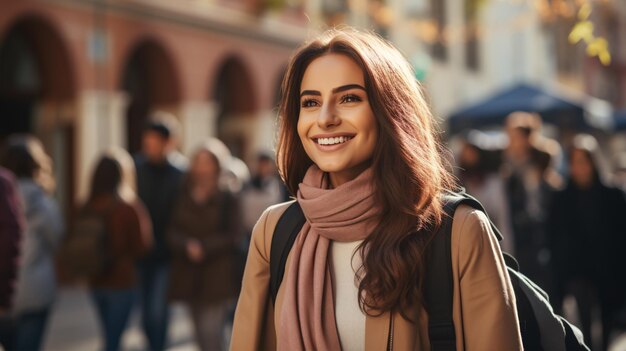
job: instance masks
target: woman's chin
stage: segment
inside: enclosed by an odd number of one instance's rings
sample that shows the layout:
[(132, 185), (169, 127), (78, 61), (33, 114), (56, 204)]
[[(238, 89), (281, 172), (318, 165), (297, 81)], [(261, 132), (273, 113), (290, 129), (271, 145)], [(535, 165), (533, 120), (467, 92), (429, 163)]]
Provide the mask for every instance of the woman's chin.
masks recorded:
[(349, 168), (344, 165), (329, 163), (319, 162), (321, 163), (316, 163), (316, 164), (321, 171), (332, 174), (335, 173), (340, 173), (345, 171)]

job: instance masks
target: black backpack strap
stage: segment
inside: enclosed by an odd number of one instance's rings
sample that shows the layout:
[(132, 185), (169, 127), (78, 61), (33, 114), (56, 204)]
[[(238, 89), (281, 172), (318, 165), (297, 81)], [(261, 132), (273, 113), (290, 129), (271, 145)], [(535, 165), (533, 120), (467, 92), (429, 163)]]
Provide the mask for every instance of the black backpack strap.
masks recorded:
[(272, 238), (270, 256), (270, 290), (272, 301), (275, 304), (276, 297), (283, 278), (287, 258), (297, 236), (306, 220), (299, 203), (296, 201), (288, 207), (277, 222)]
[[(434, 235), (427, 252), (427, 268), (424, 281), (425, 287), (424, 295), (429, 317), (429, 336), (432, 351), (456, 351), (456, 337), (453, 319), (453, 295), (454, 291), (451, 252), (451, 236), (454, 213), (459, 205), (465, 204), (486, 213), (479, 201), (464, 192), (445, 194), (443, 198), (445, 212), (440, 227)], [(499, 241), (503, 237), (492, 222), (492, 228)]]
[(429, 318), (429, 338), (432, 351), (456, 351), (456, 337), (453, 319), (453, 296), (454, 288), (453, 284), (451, 252), (451, 238), (452, 220), (456, 208), (463, 199), (446, 196), (444, 206), (445, 213), (438, 231), (434, 235), (427, 252), (427, 269), (424, 282), (425, 286), (424, 295)]

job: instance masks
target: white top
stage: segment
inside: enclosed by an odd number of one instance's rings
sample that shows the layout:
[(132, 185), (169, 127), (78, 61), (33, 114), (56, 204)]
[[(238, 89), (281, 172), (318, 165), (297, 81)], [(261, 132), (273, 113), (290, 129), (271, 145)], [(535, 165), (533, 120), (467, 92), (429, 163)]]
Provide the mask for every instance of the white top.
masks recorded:
[(366, 317), (359, 307), (358, 296), (358, 286), (355, 274), (362, 262), (360, 255), (356, 254), (352, 260), (354, 253), (362, 241), (346, 242), (331, 241), (330, 250), (332, 280), (334, 289), (335, 313), (337, 328), (341, 345), (343, 351), (361, 350), (365, 350), (365, 323)]

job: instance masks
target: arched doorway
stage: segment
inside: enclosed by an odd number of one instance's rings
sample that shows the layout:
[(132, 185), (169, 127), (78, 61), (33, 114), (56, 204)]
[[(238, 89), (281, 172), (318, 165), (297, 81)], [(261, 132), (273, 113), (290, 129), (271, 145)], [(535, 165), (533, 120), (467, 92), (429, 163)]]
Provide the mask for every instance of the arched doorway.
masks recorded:
[(228, 57), (221, 66), (217, 78), (214, 91), (214, 99), (217, 104), (217, 130), (218, 138), (222, 140), (229, 148), (234, 156), (245, 160), (254, 129), (249, 122), (257, 111), (257, 97), (254, 89), (254, 85), (247, 68), (239, 58), (235, 57)]
[(179, 84), (173, 62), (164, 48), (157, 42), (153, 40), (145, 40), (135, 46), (126, 62), (122, 82), (122, 89), (128, 94), (129, 102), (127, 109), (126, 125), (127, 129), (127, 142), (128, 150), (132, 153), (139, 151), (141, 144), (141, 133), (146, 122), (152, 112), (159, 109), (171, 111), (180, 100), (180, 93)]
[(35, 135), (42, 141), (47, 152), (52, 157), (57, 187), (57, 198), (67, 218), (71, 215), (75, 190), (74, 173), (75, 158), (74, 111), (73, 106), (76, 90), (71, 61), (62, 37), (47, 20), (38, 16), (27, 16), (17, 20), (7, 31), (0, 35), (0, 119), (0, 145), (9, 135), (17, 133), (26, 133)]

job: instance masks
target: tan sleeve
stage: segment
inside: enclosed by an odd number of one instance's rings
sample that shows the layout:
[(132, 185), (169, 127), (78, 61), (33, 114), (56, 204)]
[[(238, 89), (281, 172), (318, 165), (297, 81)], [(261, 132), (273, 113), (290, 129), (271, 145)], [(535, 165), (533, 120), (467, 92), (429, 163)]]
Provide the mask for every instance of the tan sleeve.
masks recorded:
[[(456, 270), (458, 278), (463, 339), (465, 351), (495, 351), (522, 350), (522, 345), (516, 307), (515, 295), (510, 281), (498, 242), (484, 213), (462, 205), (455, 215), (454, 223), (461, 226), (453, 229), (453, 241), (457, 242), (456, 248), (458, 257)], [(454, 236), (456, 230), (456, 241)]]
[(266, 318), (266, 312), (269, 302), (269, 281), (270, 277), (269, 258), (269, 248), (265, 248), (265, 230), (268, 214), (268, 209), (261, 216), (254, 227), (252, 234), (243, 278), (242, 287), (236, 309), (233, 325), (233, 331), (231, 339), (231, 351), (259, 350), (263, 340), (263, 329)]
[(279, 218), (291, 202), (276, 205), (266, 209), (254, 226), (243, 278), (242, 286), (235, 314), (230, 348), (234, 351), (276, 350), (276, 334), (274, 324), (273, 306), (269, 292), (270, 270), (269, 259), (273, 232)]

